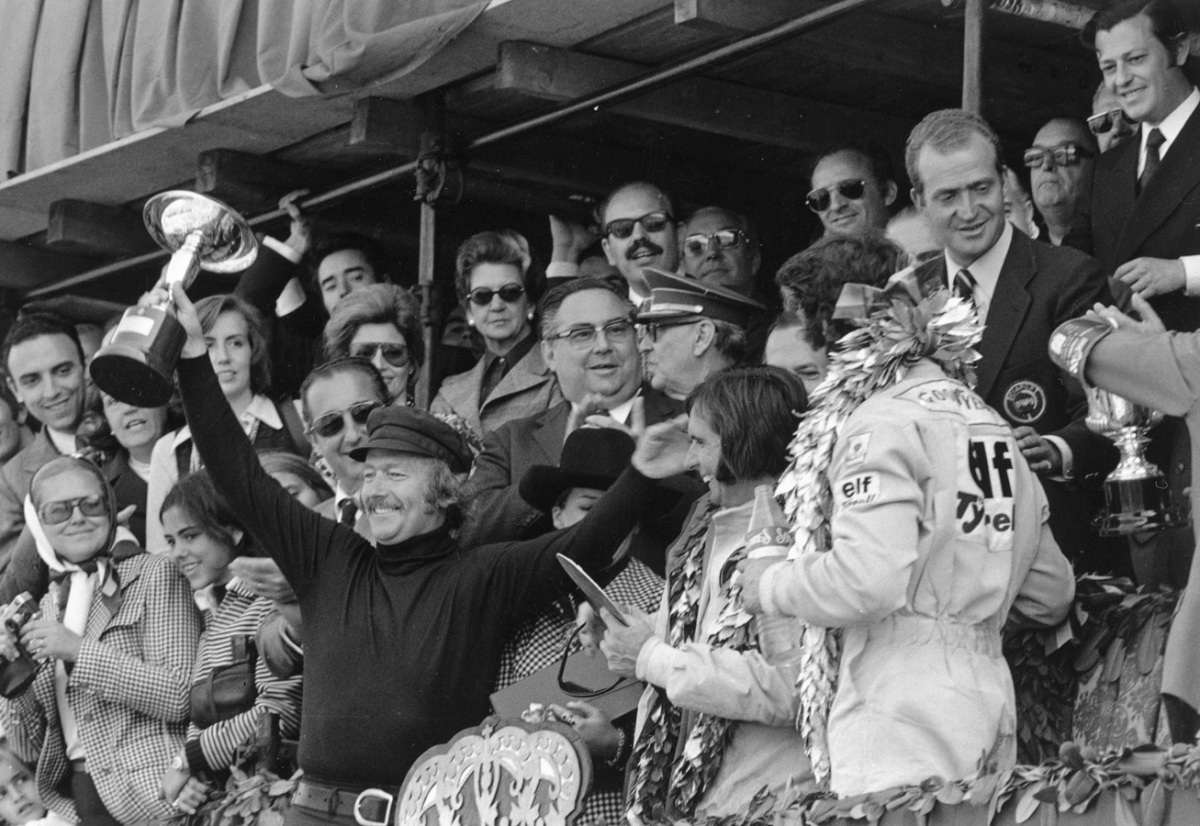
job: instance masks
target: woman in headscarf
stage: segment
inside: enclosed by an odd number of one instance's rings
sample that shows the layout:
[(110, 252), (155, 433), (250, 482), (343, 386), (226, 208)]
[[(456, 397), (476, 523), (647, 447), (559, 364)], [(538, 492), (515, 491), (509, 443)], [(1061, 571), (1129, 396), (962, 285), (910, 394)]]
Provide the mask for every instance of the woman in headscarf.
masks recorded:
[[(256, 652), (254, 639), (265, 618), (274, 611), (273, 602), (258, 596), (229, 570), (233, 558), (252, 551), (253, 541), (215, 489), (205, 469), (184, 477), (166, 496), (161, 515), (170, 556), (180, 568), (204, 612), (206, 627), (194, 668), (191, 692), (191, 719), (186, 742), (162, 778), (163, 797), (181, 811), (194, 814), (214, 784), (221, 788), (239, 747), (256, 734), (260, 716), (271, 713), (279, 715), (281, 737), (293, 740), (299, 733), (301, 678), (276, 679)], [(218, 687), (238, 682), (227, 678), (252, 675), (240, 691), (231, 693)]]
[(169, 559), (145, 554), (132, 540), (118, 541), (115, 498), (101, 471), (86, 460), (63, 456), (47, 463), (34, 475), (24, 511), (40, 555), (56, 580), (40, 603), (41, 615), (28, 621), (20, 631), (20, 644), (40, 662), (36, 677), (25, 690), (3, 705), (5, 727), (17, 755), (36, 764), (38, 794), (52, 811), (88, 826), (162, 820), (175, 814), (160, 795), (159, 782), (172, 757), (183, 745), (188, 715), (188, 685), (202, 624), (186, 581)]

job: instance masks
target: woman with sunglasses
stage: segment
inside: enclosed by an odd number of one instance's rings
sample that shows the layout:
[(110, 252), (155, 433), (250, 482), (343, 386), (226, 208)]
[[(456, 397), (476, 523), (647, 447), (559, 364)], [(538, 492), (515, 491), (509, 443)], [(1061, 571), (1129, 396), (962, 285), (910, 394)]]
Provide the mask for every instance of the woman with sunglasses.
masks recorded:
[[(42, 558), (58, 581), (40, 602), (40, 615), (24, 623), (18, 642), (40, 663), (30, 687), (1, 707), (11, 746), (24, 759), (36, 762), (38, 795), (52, 811), (86, 826), (141, 822), (162, 822), (177, 814), (160, 795), (160, 780), (175, 753), (183, 748), (188, 716), (188, 689), (202, 623), (185, 579), (167, 557), (146, 554), (117, 527), (115, 498), (101, 471), (87, 460), (64, 456), (48, 462), (34, 475), (24, 512)], [(10, 645), (15, 641), (7, 628), (0, 633)]]
[[(234, 294), (207, 297), (196, 303), (209, 349), (209, 357), (218, 376), (222, 392), (257, 450), (284, 450), (307, 458), (311, 452), (299, 414), (291, 403), (275, 403), (267, 394), (270, 390), (270, 358), (261, 315), (249, 304)], [(166, 494), (180, 478), (203, 467), (199, 455), (193, 448), (190, 429), (185, 426), (160, 438), (153, 450), (147, 492), (146, 547), (151, 553), (165, 550), (165, 540), (159, 515)]]
[[(263, 657), (258, 657), (254, 640), (265, 619), (275, 611), (274, 603), (258, 595), (230, 570), (233, 559), (254, 553), (253, 541), (215, 489), (206, 470), (185, 477), (168, 492), (161, 514), (171, 557), (188, 581), (198, 605), (203, 605), (206, 624), (192, 674), (190, 722), (185, 743), (161, 777), (163, 796), (176, 810), (192, 815), (203, 803), (212, 789), (222, 787), (239, 748), (256, 734), (259, 718), (271, 712), (279, 716), (281, 737), (293, 740), (299, 733), (301, 678), (280, 680), (271, 673)], [(229, 685), (229, 677), (247, 677), (235, 693), (216, 688)]]
[(335, 307), (325, 328), (325, 358), (331, 360), (353, 356), (369, 360), (382, 375), (387, 386), (389, 404), (412, 407), (415, 400), (415, 385), (424, 354), (424, 344), (420, 324), (420, 304), (409, 290), (392, 284), (377, 284), (359, 288), (342, 299)]
[(529, 275), (531, 258), (526, 238), (511, 230), (475, 234), (459, 247), (456, 262), (456, 289), (469, 323), (482, 337), (486, 351), (471, 370), (445, 379), (430, 408), (433, 413), (453, 413), (465, 419), (479, 438), (508, 421), (540, 413), (563, 399), (555, 376), (544, 363), (532, 324), (534, 314)]

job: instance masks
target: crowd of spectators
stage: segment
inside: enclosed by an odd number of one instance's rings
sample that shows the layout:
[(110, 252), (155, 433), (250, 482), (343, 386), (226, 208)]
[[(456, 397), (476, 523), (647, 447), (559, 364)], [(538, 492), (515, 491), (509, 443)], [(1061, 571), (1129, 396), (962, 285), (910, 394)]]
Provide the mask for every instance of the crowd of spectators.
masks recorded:
[[(972, 774), (983, 753), (1000, 769), (1016, 761), (1017, 704), (1000, 637), (1006, 624), (1053, 628), (1070, 611), (1077, 573), (1115, 571), (1151, 588), (1186, 585), (1195, 542), (1190, 528), (1105, 539), (1092, 526), (1117, 450), (1087, 427), (1085, 389), (1048, 355), (1054, 329), (1099, 307), (1130, 337), (1197, 330), (1200, 287), (1200, 92), (1191, 84), (1187, 32), (1165, 0), (1120, 0), (1086, 29), (1104, 78), (1092, 112), (1063, 112), (1027, 138), (1020, 175), (988, 122), (963, 110), (935, 111), (916, 124), (904, 148), (841, 142), (813, 156), (806, 205), (821, 222), (821, 237), (793, 248), (767, 288), (754, 218), (713, 203), (685, 210), (659, 183), (628, 181), (598, 203), (592, 228), (551, 216), (551, 259), (543, 271), (522, 234), (493, 226), (463, 241), (455, 258), (454, 290), (477, 357), (470, 369), (443, 378), (421, 410), (417, 380), (438, 354), (426, 352), (420, 299), (398, 283), (381, 247), (369, 237), (329, 234), (288, 200), (289, 236), (267, 239), (232, 293), (196, 300), (160, 282), (142, 302), (170, 301), (186, 335), (171, 405), (140, 409), (91, 386), (87, 366), (98, 336), (51, 312), (22, 313), (3, 338), (0, 402), (0, 592), (0, 725), (0, 818), (9, 823), (148, 823), (195, 814), (221, 795), (241, 752), (271, 719), (302, 769), (286, 822), (352, 824), (361, 791), (393, 795), (418, 756), (488, 716), (493, 692), (514, 693), (565, 656), (598, 648), (611, 675), (642, 684), (641, 701), (609, 714), (587, 699), (550, 703), (544, 714), (574, 727), (596, 770), (582, 824), (736, 816), (762, 795), (800, 789), (850, 795)], [(1183, 600), (1184, 634), (1169, 638), (1162, 686), (1172, 741), (1191, 742), (1200, 727), (1200, 688), (1186, 632), (1200, 621), (1200, 598)], [(1167, 419), (1147, 449), (1179, 493), (1191, 485), (1191, 444), (1183, 419)], [(560, 554), (584, 568), (620, 606), (621, 617), (592, 610), (558, 561)], [(769, 509), (788, 559), (747, 553)], [(815, 628), (841, 643), (812, 648)]]

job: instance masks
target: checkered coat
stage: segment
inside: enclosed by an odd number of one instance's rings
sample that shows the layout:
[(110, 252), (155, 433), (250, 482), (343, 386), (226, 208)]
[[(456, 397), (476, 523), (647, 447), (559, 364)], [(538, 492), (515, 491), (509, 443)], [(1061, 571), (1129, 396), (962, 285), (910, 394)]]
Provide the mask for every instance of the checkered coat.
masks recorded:
[[(202, 626), (188, 583), (167, 557), (140, 553), (115, 563), (122, 597), (115, 614), (98, 593), (92, 601), (80, 654), (68, 677), (67, 696), (75, 712), (90, 774), (109, 813), (121, 823), (159, 822), (175, 814), (159, 797), (160, 784), (173, 755), (182, 750), (189, 712), (189, 684)], [(26, 762), (35, 763), (38, 794), (51, 810), (72, 820), (79, 820), (72, 800), (62, 792), (69, 788), (70, 770), (57, 711), (52, 662), (44, 663), (29, 690), (2, 705), (2, 715), (11, 745)], [(44, 616), (59, 618), (53, 590), (41, 602)]]

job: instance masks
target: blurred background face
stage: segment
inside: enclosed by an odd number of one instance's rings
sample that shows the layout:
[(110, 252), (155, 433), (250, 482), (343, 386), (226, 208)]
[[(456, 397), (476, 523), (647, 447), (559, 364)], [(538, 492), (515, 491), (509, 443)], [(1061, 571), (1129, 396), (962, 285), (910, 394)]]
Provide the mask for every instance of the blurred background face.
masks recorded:
[[(86, 516), (77, 504), (66, 521), (56, 524), (42, 524), (50, 545), (62, 559), (76, 564), (89, 560), (102, 551), (108, 539), (110, 520), (107, 512), (97, 516)], [(40, 513), (47, 504), (55, 502), (71, 502), (88, 497), (97, 497), (103, 500), (105, 491), (97, 477), (85, 471), (68, 470), (40, 480), (31, 493)]]
[[(1118, 116), (1111, 118), (1108, 129), (1099, 133), (1095, 133), (1102, 153), (1122, 143), (1134, 134), (1134, 127), (1123, 117)], [(1121, 111), (1120, 99), (1104, 84), (1098, 91), (1093, 103), (1093, 115)]]
[(0, 816), (5, 822), (14, 826), (45, 817), (47, 811), (38, 796), (33, 775), (25, 766), (17, 764), (10, 759), (1, 759), (0, 764)]
[(357, 288), (379, 283), (379, 277), (365, 254), (358, 250), (348, 249), (328, 254), (319, 264), (317, 270), (317, 283), (325, 309), (330, 315), (341, 299)]
[(387, 400), (379, 398), (375, 386), (368, 376), (358, 371), (338, 371), (316, 380), (308, 388), (305, 400), (311, 426), (331, 413), (340, 416), (343, 424), (336, 434), (325, 436), (311, 429), (308, 433), (317, 453), (322, 456), (343, 491), (351, 495), (357, 493), (362, 483), (362, 463), (348, 455), (364, 443), (367, 437), (366, 423), (356, 424), (348, 411), (360, 405), (372, 402), (384, 404)]
[(293, 498), (310, 509), (315, 509), (322, 500), (320, 494), (315, 490), (302, 478), (296, 474), (284, 471), (277, 471), (270, 474)]
[(68, 336), (59, 333), (34, 337), (11, 347), (7, 363), (10, 389), (30, 414), (45, 425), (61, 432), (74, 432), (83, 413), (85, 396), (85, 374), (79, 350)]
[(119, 401), (106, 394), (102, 394), (104, 415), (115, 438), (132, 455), (140, 459), (142, 454), (152, 451), (154, 444), (163, 434), (167, 416), (167, 407), (149, 408), (138, 408)]
[[(1079, 155), (1076, 163), (1064, 165), (1055, 163), (1049, 156), (1041, 164), (1030, 170), (1032, 198), (1039, 210), (1056, 207), (1083, 208), (1090, 200), (1090, 188), (1095, 159)], [(1073, 144), (1086, 153), (1088, 141), (1080, 125), (1067, 121), (1052, 121), (1038, 131), (1031, 148), (1047, 150), (1067, 146)]]
[(517, 266), (509, 264), (480, 263), (471, 271), (470, 282), (471, 292), (482, 289), (494, 292), (490, 302), (483, 306), (478, 305), (469, 297), (467, 303), (467, 314), (475, 329), (483, 336), (488, 347), (497, 352), (505, 352), (524, 337), (529, 332), (530, 299), (524, 292), (512, 303), (504, 301), (498, 292), (504, 287), (524, 287), (520, 270)]
[(804, 336), (804, 328), (800, 326), (792, 327), (778, 327), (771, 331), (766, 342), (764, 357), (765, 364), (782, 368), (791, 372), (801, 380), (809, 397), (828, 373), (828, 360), (824, 349), (813, 349)]
[(205, 332), (205, 340), (208, 347), (209, 356), (225, 397), (230, 400), (241, 399), (251, 393), (251, 364), (253, 356), (247, 321), (240, 312), (225, 312), (218, 315), (211, 329)]
[(552, 510), (552, 521), (556, 529), (562, 529), (573, 526), (584, 518), (604, 492), (603, 490), (586, 488), (573, 488), (566, 491), (559, 504), (555, 505)]
[[(895, 183), (877, 181), (873, 173), (868, 159), (853, 151), (843, 151), (822, 159), (813, 170), (811, 181), (811, 191), (827, 189), (830, 197), (829, 207), (818, 214), (827, 235), (861, 235), (871, 230), (885, 230), (889, 218), (888, 207), (895, 199)], [(838, 190), (838, 183), (859, 180), (866, 181), (862, 198), (854, 199), (843, 196)]]
[(1006, 169), (1004, 175), (1005, 182), (1003, 203), (1005, 217), (1015, 227), (1030, 237), (1037, 237), (1037, 232), (1034, 220), (1034, 208), (1032, 200), (1021, 184), (1015, 172), (1010, 169)]
[[(693, 217), (682, 229), (682, 269), (688, 275), (705, 283), (730, 289), (743, 294), (750, 294), (754, 288), (754, 277), (760, 264), (759, 249), (746, 238), (737, 216), (724, 211), (707, 210)], [(739, 232), (736, 246), (725, 248), (712, 235), (723, 230)]]
[[(387, 386), (390, 402), (402, 403), (407, 399), (408, 385), (413, 368), (406, 339), (394, 323), (372, 323), (359, 326), (350, 340), (349, 355), (367, 358), (379, 370)], [(389, 350), (389, 345), (404, 348), (403, 356), (396, 350)], [(392, 362), (401, 361), (400, 365)]]
[(183, 507), (173, 507), (165, 510), (162, 515), (162, 522), (169, 553), (189, 583), (194, 592), (215, 584), (223, 584), (232, 578), (228, 566), (236, 554), (235, 550), (204, 531), (199, 522)]
[[(547, 363), (557, 376), (565, 398), (578, 404), (590, 392), (618, 404), (633, 396), (640, 383), (641, 370), (636, 335), (630, 335), (627, 341), (613, 341), (605, 334), (598, 334), (588, 348), (577, 348), (566, 339), (555, 339), (542, 344)], [(583, 328), (600, 326), (630, 318), (629, 309), (618, 297), (607, 291), (587, 289), (567, 296), (556, 314), (554, 333), (562, 333), (577, 327)]]

